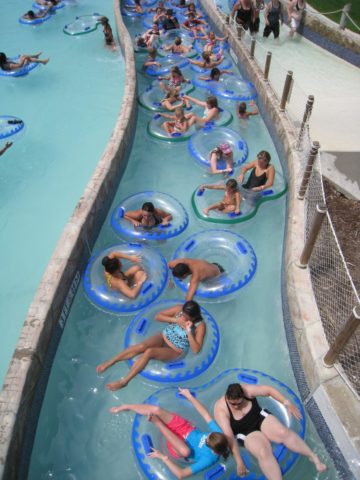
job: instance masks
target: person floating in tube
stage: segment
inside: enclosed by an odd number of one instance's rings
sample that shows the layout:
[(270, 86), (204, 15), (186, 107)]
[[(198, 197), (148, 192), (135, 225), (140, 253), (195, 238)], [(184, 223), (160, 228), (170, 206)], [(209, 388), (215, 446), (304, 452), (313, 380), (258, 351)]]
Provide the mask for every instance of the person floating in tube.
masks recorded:
[(165, 211), (155, 207), (152, 202), (145, 202), (140, 209), (132, 211), (126, 211), (124, 215), (125, 220), (127, 220), (132, 223), (136, 227), (141, 227), (149, 229), (155, 227), (159, 225), (167, 226), (172, 219), (172, 215)]

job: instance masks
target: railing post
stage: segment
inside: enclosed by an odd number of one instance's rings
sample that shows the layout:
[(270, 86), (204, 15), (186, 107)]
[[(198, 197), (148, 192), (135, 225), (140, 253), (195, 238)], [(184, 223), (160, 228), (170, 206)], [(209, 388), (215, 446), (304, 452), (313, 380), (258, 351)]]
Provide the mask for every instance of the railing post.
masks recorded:
[(343, 8), (339, 25), (339, 28), (344, 30), (346, 27), (348, 19), (346, 14), (349, 14), (351, 10), (352, 5), (350, 4), (345, 4)]
[(268, 79), (270, 67), (272, 55), (272, 52), (268, 51), (267, 53), (265, 65), (264, 74), (264, 80), (267, 81), (268, 81)]
[(324, 366), (328, 367), (332, 367), (336, 360), (339, 355), (355, 332), (358, 327), (360, 323), (360, 307), (355, 307), (352, 312), (346, 323), (337, 336), (329, 350), (323, 358), (323, 362)]
[(292, 81), (292, 77), (293, 73), (292, 71), (288, 71), (285, 81), (283, 91), (281, 100), (280, 105), (280, 111), (284, 111), (289, 94)]
[(237, 35), (238, 39), (241, 40), (242, 36), (242, 27), (240, 25), (236, 25)]
[(324, 205), (317, 205), (315, 213), (312, 224), (310, 228), (309, 234), (300, 257), (299, 262), (296, 263), (299, 268), (307, 268), (308, 263), (312, 253), (316, 240), (321, 228), (322, 223), (325, 217), (328, 208)]
[(227, 15), (225, 21), (228, 26), (230, 22), (230, 17), (231, 16)]
[(255, 50), (256, 40), (256, 39), (252, 37), (251, 39), (250, 54), (250, 59), (254, 59)]
[(304, 172), (302, 180), (297, 197), (300, 201), (304, 199), (308, 184), (312, 173), (313, 165), (314, 163), (319, 150), (320, 146), (319, 142), (315, 141), (314, 141), (312, 145)]
[(308, 99), (306, 105), (300, 130), (296, 147), (297, 150), (300, 149), (301, 144), (303, 137), (304, 131), (307, 123), (311, 115), (313, 107), (314, 101), (314, 96), (309, 94)]

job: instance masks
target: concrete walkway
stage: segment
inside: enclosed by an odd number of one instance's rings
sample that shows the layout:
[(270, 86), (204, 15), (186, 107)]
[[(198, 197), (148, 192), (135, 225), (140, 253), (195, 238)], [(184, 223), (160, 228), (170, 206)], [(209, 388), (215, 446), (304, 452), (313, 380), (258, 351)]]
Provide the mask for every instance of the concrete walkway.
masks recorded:
[(263, 39), (259, 33), (258, 42), (264, 48), (264, 52), (268, 50), (272, 52), (272, 59), (270, 80), (282, 88), (287, 69), (293, 71), (294, 85), (293, 89), (294, 93), (290, 103), (295, 118), (301, 118), (308, 95), (314, 95), (315, 101), (312, 116), (310, 122), (310, 131), (312, 139), (320, 142), (323, 162), (323, 172), (326, 177), (348, 196), (360, 200), (360, 69), (344, 61), (300, 36), (296, 36), (292, 41), (288, 37), (288, 28), (284, 25), (281, 29), (280, 42), (272, 39)]

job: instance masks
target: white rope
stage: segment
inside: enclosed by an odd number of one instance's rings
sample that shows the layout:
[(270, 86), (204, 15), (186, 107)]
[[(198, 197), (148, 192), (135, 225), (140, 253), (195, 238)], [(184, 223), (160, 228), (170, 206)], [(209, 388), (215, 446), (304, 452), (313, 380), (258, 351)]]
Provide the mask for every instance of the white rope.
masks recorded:
[(341, 9), (339, 10), (328, 12), (318, 12), (306, 10), (306, 12), (311, 14), (312, 15), (317, 15), (319, 16), (324, 15), (328, 15), (342, 12), (343, 10)]
[(354, 22), (350, 15), (346, 12), (343, 13), (346, 15), (346, 16), (350, 21), (357, 29), (358, 30), (360, 31), (360, 27)]

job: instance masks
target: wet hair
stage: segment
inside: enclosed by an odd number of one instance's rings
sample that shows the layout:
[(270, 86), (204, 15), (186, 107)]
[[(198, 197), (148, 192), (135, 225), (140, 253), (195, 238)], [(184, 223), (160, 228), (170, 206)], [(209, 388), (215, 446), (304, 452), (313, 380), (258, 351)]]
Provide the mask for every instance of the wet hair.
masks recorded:
[(191, 271), (187, 264), (182, 263), (178, 263), (173, 269), (172, 272), (175, 277), (180, 279), (192, 273), (191, 272)]
[(193, 11), (191, 10), (192, 8), (194, 12), (195, 10), (196, 12), (195, 4), (193, 3), (189, 3), (188, 6), (188, 10), (189, 12)]
[(116, 272), (117, 270), (121, 269), (121, 263), (119, 259), (117, 258), (111, 258), (107, 256), (104, 256), (102, 260), (102, 264), (104, 267), (106, 272), (112, 274)]
[(220, 77), (221, 75), (221, 74), (220, 70), (216, 67), (215, 67), (211, 70), (210, 74), (210, 78), (213, 79), (216, 77)]
[(103, 25), (108, 23), (109, 21), (109, 19), (105, 16), (103, 16), (99, 19), (101, 24)]
[(211, 432), (209, 436), (207, 438), (207, 446), (213, 450), (215, 454), (222, 456), (225, 460), (229, 457), (230, 453), (230, 448), (229, 443), (226, 437), (223, 433), (215, 432)]
[(229, 400), (238, 400), (244, 398), (245, 395), (242, 386), (238, 383), (234, 384), (230, 384), (227, 389), (225, 395), (225, 397)]
[(210, 53), (206, 52), (203, 52), (202, 55), (203, 60), (207, 63), (210, 63), (211, 62), (211, 58)]
[(226, 183), (226, 187), (230, 188), (232, 190), (236, 190), (238, 188), (238, 184), (236, 180), (234, 179), (229, 179)]
[(244, 114), (246, 112), (247, 108), (247, 106), (245, 102), (241, 102), (239, 105), (238, 110), (240, 114)]
[(0, 52), (0, 67), (4, 66), (2, 65), (6, 63), (7, 63), (7, 56), (4, 54), (6, 53)]
[(33, 10), (29, 10), (26, 14), (30, 19), (32, 19), (36, 18), (35, 14)]
[(174, 44), (178, 46), (181, 45), (182, 41), (183, 40), (179, 37), (176, 37), (174, 43)]
[(180, 116), (181, 113), (181, 119), (184, 119), (185, 118), (184, 111), (182, 107), (177, 107), (174, 111), (176, 117)]
[(174, 73), (180, 76), (182, 76), (182, 73), (179, 67), (178, 66), (175, 66), (171, 67), (171, 71), (170, 69), (171, 74), (175, 74)]
[(167, 9), (166, 12), (167, 17), (168, 16), (172, 16), (174, 12), (173, 11), (172, 9)]
[(148, 212), (153, 213), (155, 212), (155, 208), (152, 202), (145, 202), (142, 206), (142, 210)]
[(155, 59), (157, 55), (157, 49), (153, 47), (149, 47), (151, 48), (148, 48), (148, 52), (149, 56), (153, 59)]
[(192, 321), (195, 322), (201, 320), (202, 320), (201, 309), (198, 303), (192, 300), (190, 301), (185, 302), (182, 308), (182, 312), (191, 317)]
[(216, 97), (214, 96), (208, 96), (206, 102), (210, 107), (211, 108), (218, 108), (218, 101)]
[(264, 151), (260, 151), (257, 155), (258, 159), (259, 157), (263, 157), (261, 158), (266, 161), (266, 162), (268, 166), (271, 160), (271, 156), (268, 151), (262, 150)]

